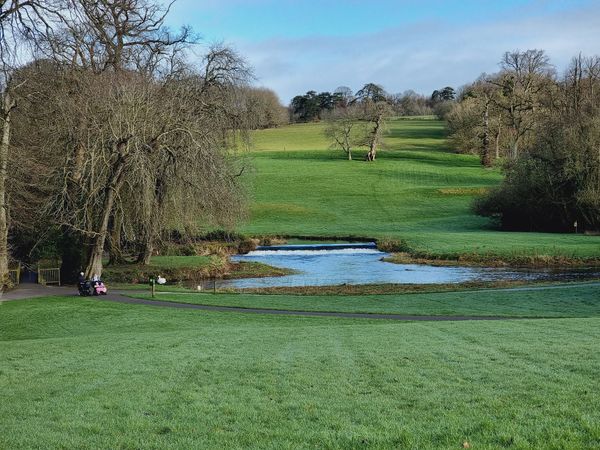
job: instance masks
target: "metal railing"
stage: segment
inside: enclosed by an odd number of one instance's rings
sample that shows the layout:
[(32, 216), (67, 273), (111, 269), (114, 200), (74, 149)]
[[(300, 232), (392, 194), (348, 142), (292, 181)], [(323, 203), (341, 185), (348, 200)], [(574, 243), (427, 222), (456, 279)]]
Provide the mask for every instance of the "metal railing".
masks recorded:
[(60, 268), (38, 268), (38, 283), (43, 285), (52, 284), (58, 284), (60, 287)]

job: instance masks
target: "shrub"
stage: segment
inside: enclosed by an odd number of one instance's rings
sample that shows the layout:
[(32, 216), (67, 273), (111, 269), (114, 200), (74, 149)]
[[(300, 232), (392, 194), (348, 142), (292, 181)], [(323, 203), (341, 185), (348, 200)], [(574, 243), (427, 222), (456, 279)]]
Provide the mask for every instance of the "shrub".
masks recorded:
[(240, 241), (246, 238), (244, 236), (235, 232), (223, 230), (214, 230), (207, 233), (200, 237), (201, 240), (212, 241), (216, 241), (231, 242)]
[(410, 253), (411, 249), (407, 242), (403, 240), (399, 240), (386, 238), (384, 238), (377, 241), (377, 248), (381, 251), (388, 253)]
[(238, 248), (238, 252), (241, 254), (246, 254), (256, 249), (257, 245), (257, 240), (247, 238), (239, 242)]
[(180, 244), (169, 242), (167, 242), (160, 246), (159, 253), (163, 256), (193, 256), (197, 255), (194, 245), (190, 244)]

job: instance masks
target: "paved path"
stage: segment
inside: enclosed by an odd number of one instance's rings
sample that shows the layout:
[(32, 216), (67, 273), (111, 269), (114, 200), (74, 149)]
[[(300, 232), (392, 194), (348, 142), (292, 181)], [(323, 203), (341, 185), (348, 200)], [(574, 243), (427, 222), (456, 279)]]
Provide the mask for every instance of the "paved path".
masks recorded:
[(113, 301), (121, 303), (183, 309), (191, 309), (209, 311), (259, 314), (274, 315), (284, 315), (314, 317), (329, 317), (359, 319), (378, 319), (408, 321), (456, 321), (479, 320), (502, 320), (513, 319), (509, 317), (469, 316), (423, 316), (391, 314), (352, 313), (334, 312), (306, 311), (250, 308), (219, 306), (205, 305), (171, 302), (134, 298), (115, 293), (102, 297), (95, 297), (102, 301)]
[[(234, 307), (206, 305), (172, 302), (135, 298), (127, 296), (148, 292), (144, 291), (111, 291), (107, 296), (89, 297), (99, 301), (108, 301), (129, 304), (182, 309), (188, 309), (209, 311), (275, 315), (285, 315), (311, 317), (331, 317), (357, 319), (375, 319), (409, 321), (449, 321), (516, 320), (521, 319), (516, 317), (496, 316), (426, 316), (391, 314), (306, 311)], [(53, 296), (77, 296), (75, 287), (54, 287), (31, 284), (22, 284), (18, 289), (2, 295), (0, 301), (13, 300), (25, 300), (31, 298)], [(598, 282), (548, 286), (511, 288), (501, 289), (494, 289), (494, 291), (515, 291), (563, 288), (582, 286), (595, 286), (600, 285)]]
[(77, 294), (77, 288), (70, 286), (66, 287), (52, 286), (48, 286), (32, 283), (21, 283), (17, 289), (4, 293), (0, 293), (0, 302), (10, 300), (24, 300), (32, 298), (52, 296), (68, 296)]

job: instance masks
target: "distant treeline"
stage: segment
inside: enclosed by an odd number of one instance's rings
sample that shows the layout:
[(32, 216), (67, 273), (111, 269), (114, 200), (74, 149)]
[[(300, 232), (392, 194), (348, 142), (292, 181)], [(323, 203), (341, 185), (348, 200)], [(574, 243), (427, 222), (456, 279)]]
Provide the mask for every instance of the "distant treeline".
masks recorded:
[(389, 94), (382, 86), (375, 83), (368, 83), (356, 92), (346, 86), (340, 86), (332, 92), (327, 91), (319, 93), (315, 91), (309, 91), (303, 95), (298, 95), (293, 98), (289, 106), (290, 122), (306, 122), (322, 120), (329, 113), (338, 108), (345, 108), (351, 105), (364, 102), (368, 100), (374, 102), (385, 102), (390, 105), (394, 114), (407, 116), (430, 115), (434, 114), (443, 116), (449, 108), (448, 104), (455, 99), (455, 90), (451, 87), (446, 87), (434, 91), (431, 96), (425, 96), (410, 90), (396, 94)]

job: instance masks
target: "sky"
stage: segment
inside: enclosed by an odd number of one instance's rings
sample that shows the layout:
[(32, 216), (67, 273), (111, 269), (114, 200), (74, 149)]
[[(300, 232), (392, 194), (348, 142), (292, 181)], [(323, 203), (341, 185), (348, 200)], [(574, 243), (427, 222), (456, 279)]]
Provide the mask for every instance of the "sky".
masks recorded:
[(310, 91), (332, 91), (339, 86), (349, 86), (355, 91), (368, 82), (380, 84), (391, 94), (409, 90), (428, 95), (434, 90), (446, 86), (458, 87), (475, 79), (482, 73), (495, 73), (503, 53), (511, 50), (544, 49), (560, 74), (572, 58), (580, 52), (586, 55), (600, 55), (600, 0), (364, 0), (177, 0), (170, 13), (168, 23), (173, 29), (189, 24), (206, 44), (222, 42), (238, 51), (254, 69), (255, 85), (273, 89), (285, 105), (296, 95)]

